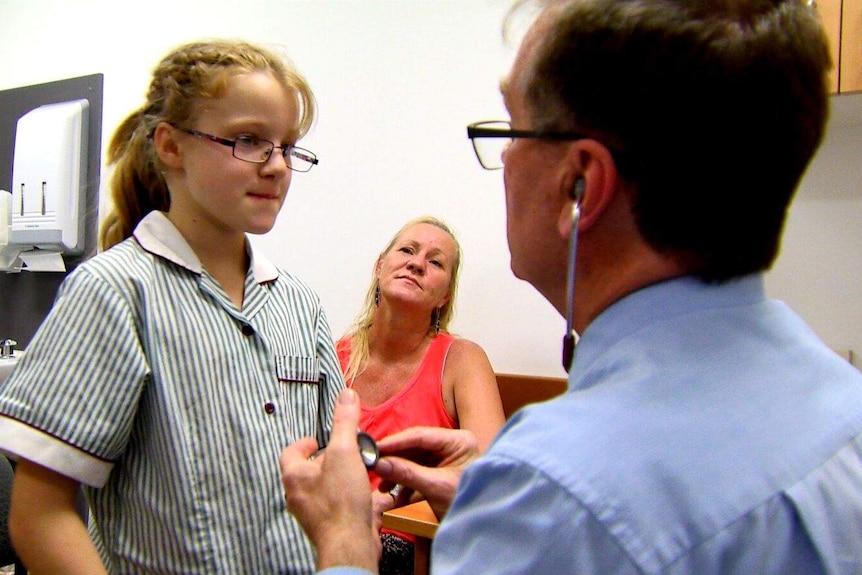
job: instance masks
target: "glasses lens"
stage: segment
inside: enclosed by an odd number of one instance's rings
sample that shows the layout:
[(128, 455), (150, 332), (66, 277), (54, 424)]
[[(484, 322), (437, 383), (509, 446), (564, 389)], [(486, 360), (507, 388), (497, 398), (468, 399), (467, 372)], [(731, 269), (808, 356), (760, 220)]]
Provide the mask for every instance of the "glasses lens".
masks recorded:
[(288, 167), (297, 172), (308, 172), (318, 161), (315, 154), (302, 148), (294, 147), (290, 147), (285, 156)]
[(239, 159), (255, 163), (262, 163), (266, 162), (274, 149), (274, 145), (270, 142), (256, 138), (250, 137), (241, 137), (236, 139), (234, 146), (234, 156)]
[[(512, 141), (510, 137), (499, 137), (477, 136), (472, 139), (473, 146), (480, 163), (485, 169), (492, 170), (503, 168), (502, 154)], [(483, 123), (476, 126), (484, 129), (497, 130), (504, 132), (511, 129), (510, 124), (504, 121), (496, 121)]]

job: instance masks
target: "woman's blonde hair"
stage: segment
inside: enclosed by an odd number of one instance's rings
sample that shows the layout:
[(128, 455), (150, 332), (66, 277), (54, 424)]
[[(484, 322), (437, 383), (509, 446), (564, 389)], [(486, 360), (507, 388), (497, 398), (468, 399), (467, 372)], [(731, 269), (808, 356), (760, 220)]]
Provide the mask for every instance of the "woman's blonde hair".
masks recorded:
[(103, 221), (99, 237), (100, 249), (105, 250), (129, 237), (137, 224), (152, 210), (168, 211), (171, 199), (162, 172), (162, 167), (152, 144), (152, 135), (161, 121), (175, 126), (187, 124), (194, 116), (196, 100), (217, 98), (223, 93), (231, 77), (237, 74), (264, 71), (272, 74), (296, 97), (299, 113), (294, 141), (305, 135), (313, 123), (316, 107), (313, 94), (305, 79), (297, 72), (287, 57), (265, 48), (244, 41), (214, 40), (181, 45), (166, 56), (155, 69), (148, 91), (145, 104), (126, 118), (115, 131), (108, 147), (107, 165), (116, 165), (110, 180), (112, 208)]
[(373, 322), (374, 315), (378, 302), (379, 280), (376, 273), (377, 263), (392, 249), (396, 242), (405, 231), (418, 224), (429, 224), (442, 230), (451, 237), (455, 246), (455, 256), (451, 270), (451, 274), (446, 303), (437, 310), (433, 311), (429, 317), (428, 334), (435, 335), (439, 332), (449, 333), (448, 327), (454, 316), (455, 304), (462, 253), (460, 244), (449, 226), (439, 219), (431, 216), (422, 216), (407, 222), (392, 238), (383, 251), (379, 254), (372, 271), (372, 282), (367, 292), (363, 307), (354, 323), (348, 331), (351, 349), (350, 360), (345, 371), (345, 381), (350, 381), (361, 373), (369, 356), (369, 345), (368, 334)]

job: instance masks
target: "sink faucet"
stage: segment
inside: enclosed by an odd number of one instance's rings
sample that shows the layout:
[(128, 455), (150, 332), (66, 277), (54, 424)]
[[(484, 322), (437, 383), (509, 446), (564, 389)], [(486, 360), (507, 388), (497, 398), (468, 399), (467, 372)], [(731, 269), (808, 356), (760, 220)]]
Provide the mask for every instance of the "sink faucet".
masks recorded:
[(5, 359), (12, 358), (14, 354), (15, 348), (17, 342), (11, 339), (5, 339), (0, 342), (0, 359)]

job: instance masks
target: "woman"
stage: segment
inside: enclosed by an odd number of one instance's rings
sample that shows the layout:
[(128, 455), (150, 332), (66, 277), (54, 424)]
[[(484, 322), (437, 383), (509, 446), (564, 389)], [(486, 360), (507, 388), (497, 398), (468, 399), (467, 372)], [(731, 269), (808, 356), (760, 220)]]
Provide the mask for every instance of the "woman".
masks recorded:
[[(378, 439), (416, 425), (468, 429), (476, 435), (481, 449), (486, 449), (505, 421), (494, 372), (484, 351), (475, 342), (449, 335), (448, 326), (453, 316), (461, 256), (460, 247), (448, 226), (436, 218), (422, 217), (409, 222), (397, 233), (377, 259), (364, 308), (353, 327), (336, 345), (346, 383), (359, 394), (362, 405), (361, 429)], [(412, 544), (392, 534), (383, 533), (384, 552), (380, 574), (412, 572)], [(372, 488), (376, 488), (381, 480), (371, 472)]]

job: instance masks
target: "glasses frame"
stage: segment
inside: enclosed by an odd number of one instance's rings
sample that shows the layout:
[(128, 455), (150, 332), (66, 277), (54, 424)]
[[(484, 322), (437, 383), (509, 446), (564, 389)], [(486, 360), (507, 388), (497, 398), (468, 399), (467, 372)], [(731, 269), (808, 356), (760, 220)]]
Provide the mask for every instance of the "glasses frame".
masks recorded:
[[(260, 142), (264, 142), (271, 146), (264, 159), (257, 161), (236, 156), (236, 146), (238, 139), (232, 139), (223, 138), (196, 130), (178, 127), (175, 128), (197, 138), (208, 140), (219, 144), (231, 148), (233, 157), (239, 160), (255, 164), (264, 164), (269, 161), (275, 149), (281, 149), (281, 155), (286, 161), (287, 167), (293, 171), (304, 173), (310, 171), (313, 166), (318, 164), (319, 161), (315, 154), (309, 150), (295, 146), (290, 145), (282, 146), (277, 146), (271, 141), (260, 138), (254, 138)], [(289, 160), (289, 155), (309, 163), (308, 169), (304, 170), (295, 168)]]
[(476, 145), (476, 139), (485, 138), (530, 139), (538, 139), (556, 141), (573, 141), (592, 138), (589, 136), (579, 132), (522, 130), (488, 127), (487, 124), (503, 124), (511, 126), (510, 122), (502, 120), (491, 120), (472, 123), (467, 126), (467, 137), (471, 140), (475, 154), (481, 166), (487, 170), (503, 169), (503, 165), (490, 167), (483, 162), (482, 157)]
[[(569, 241), (567, 272), (566, 329), (562, 341), (562, 363), (565, 370), (569, 372), (573, 363), (576, 351), (577, 339), (573, 325), (574, 296), (576, 273), (576, 266), (578, 227), (580, 216), (580, 205), (584, 194), (585, 184), (575, 187), (572, 209), (572, 230)], [(476, 122), (467, 126), (467, 134), (473, 144), (474, 151), (481, 166), (487, 170), (501, 169), (503, 165), (499, 167), (489, 167), (484, 163), (476, 145), (476, 138), (514, 138), (542, 139), (554, 141), (575, 141), (585, 139), (591, 139), (591, 136), (577, 132), (567, 132), (520, 130), (487, 127), (487, 124), (502, 124), (511, 126), (510, 122), (501, 120)]]

